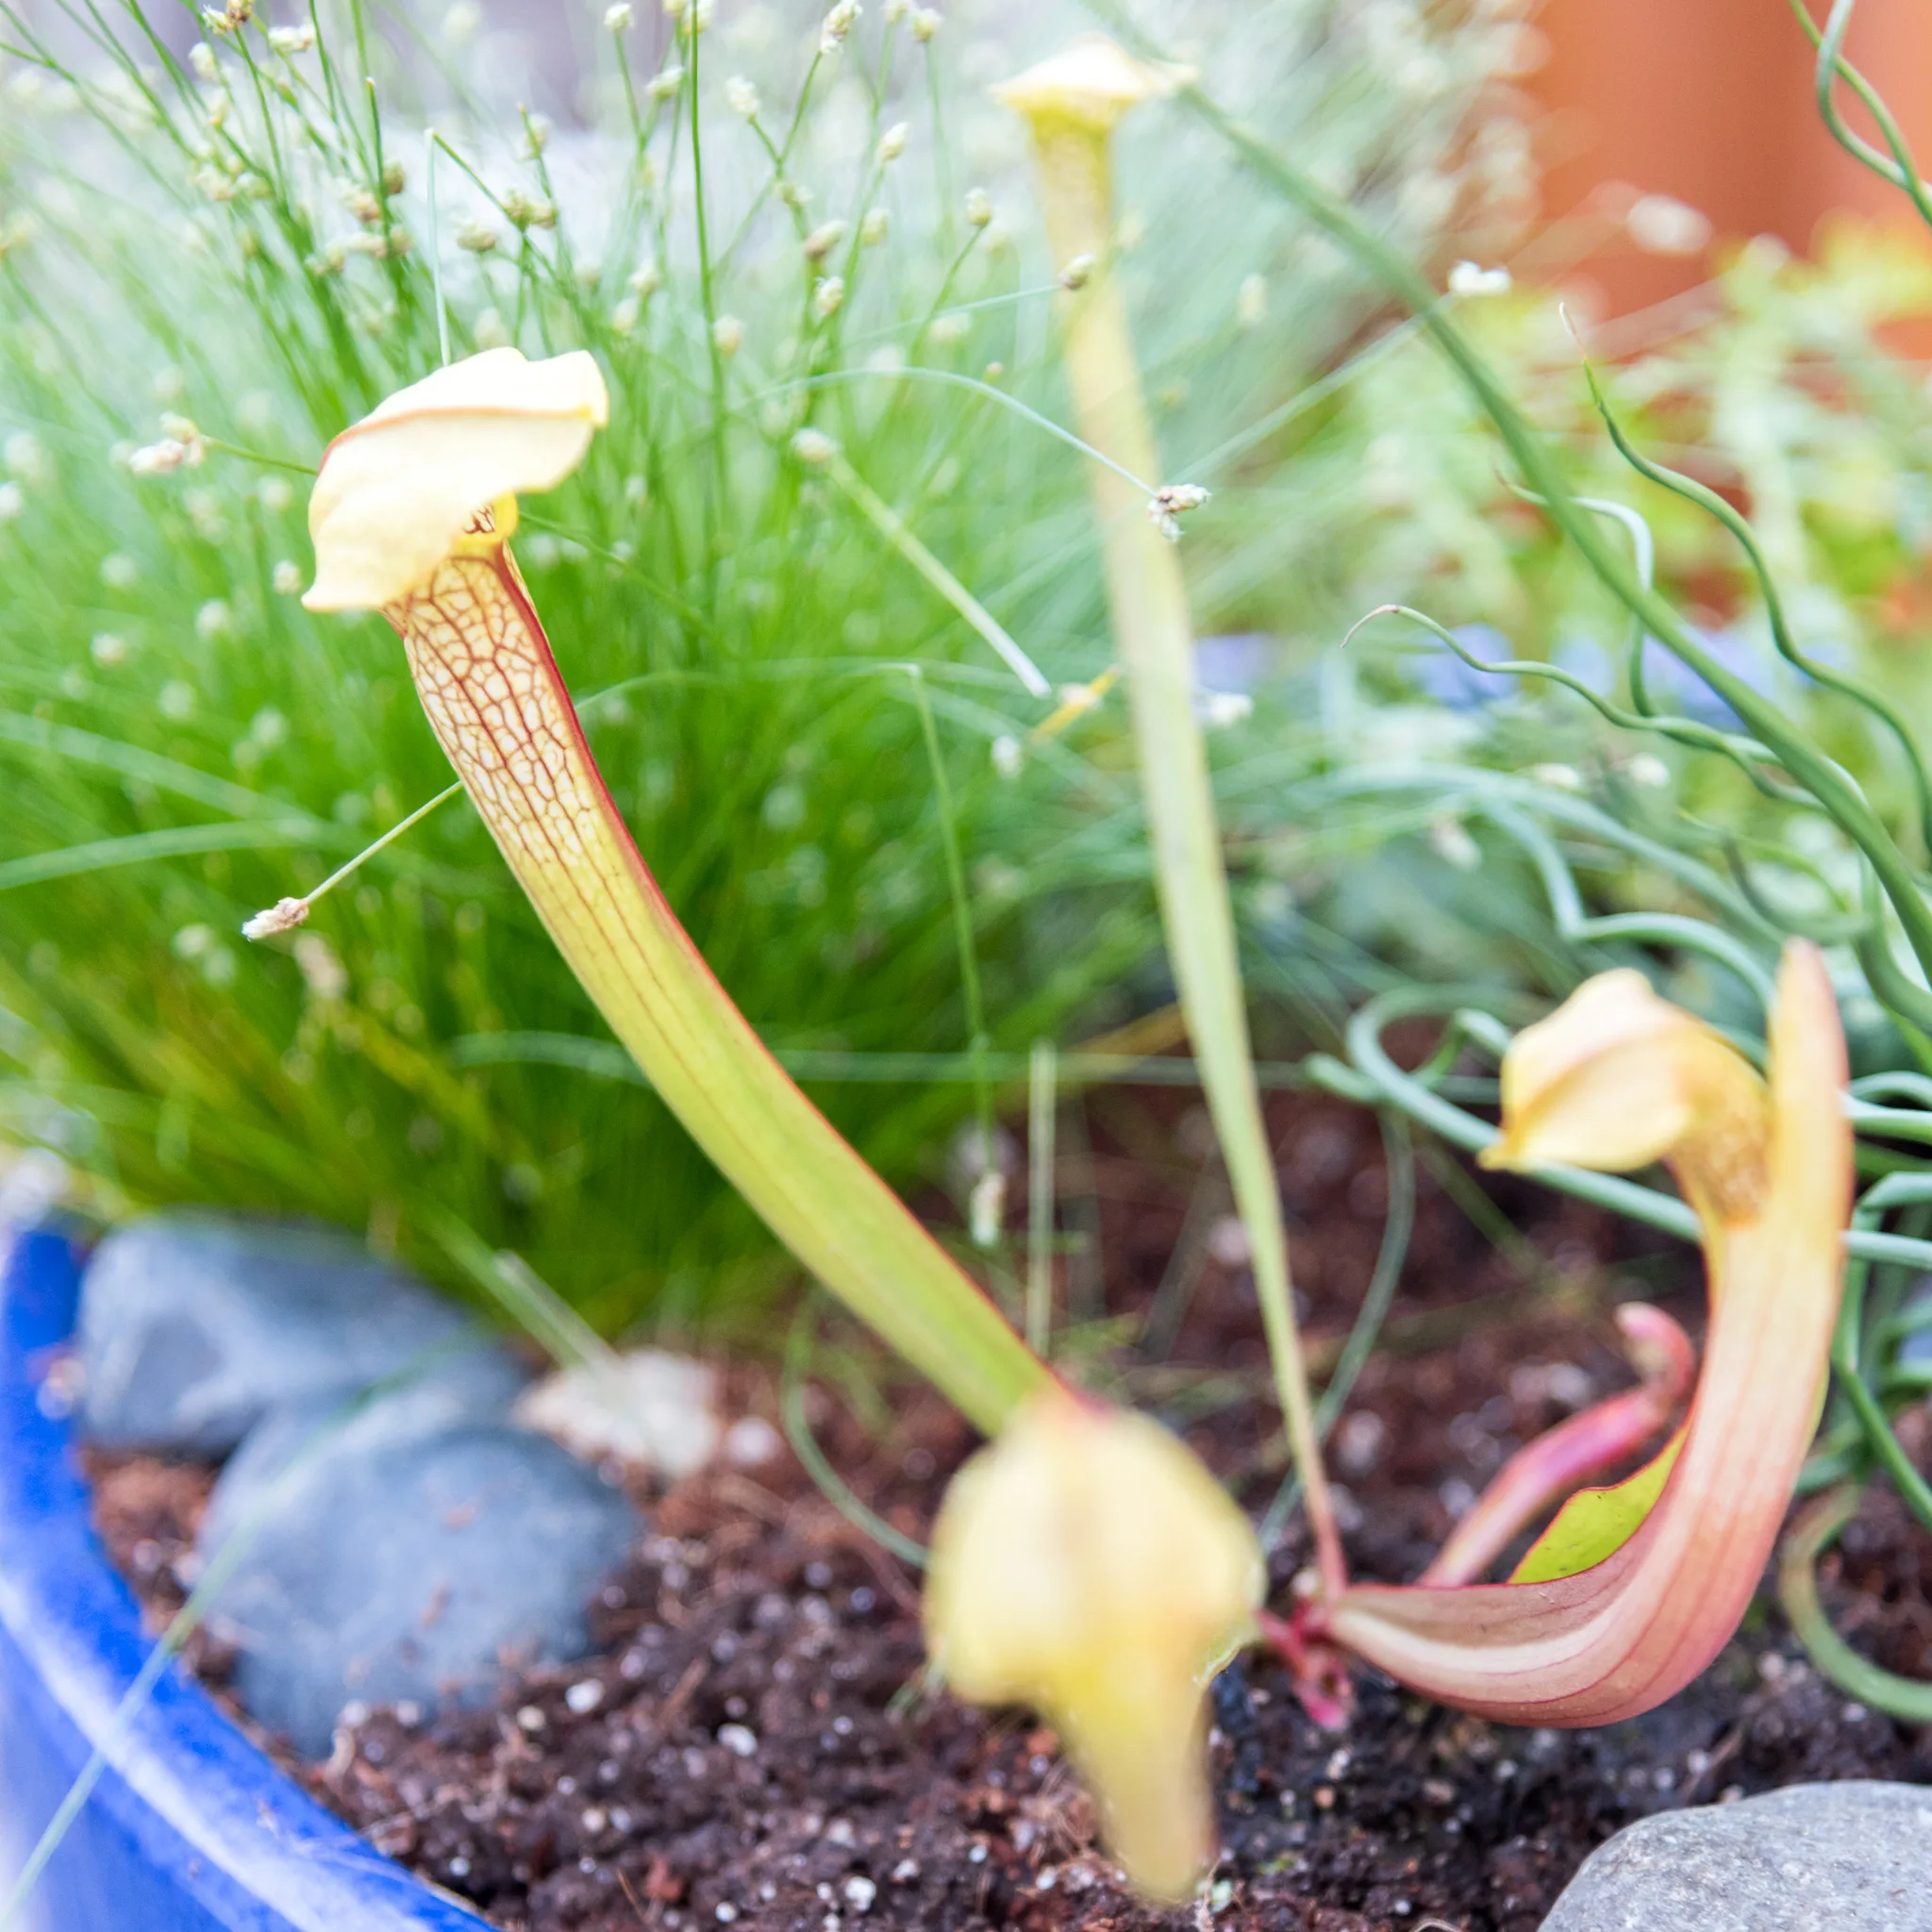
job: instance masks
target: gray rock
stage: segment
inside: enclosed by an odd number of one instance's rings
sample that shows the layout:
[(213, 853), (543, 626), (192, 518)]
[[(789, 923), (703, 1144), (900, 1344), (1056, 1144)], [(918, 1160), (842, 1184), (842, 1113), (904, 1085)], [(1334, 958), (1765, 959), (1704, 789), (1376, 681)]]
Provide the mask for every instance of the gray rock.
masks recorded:
[(225, 1453), (269, 1410), (318, 1397), (340, 1397), (398, 1372), (463, 1334), (465, 1316), (343, 1235), (309, 1226), (250, 1222), (201, 1210), (152, 1216), (113, 1231), (97, 1248), (84, 1278), (78, 1326), (79, 1357), (85, 1375), (84, 1424), (91, 1439), (108, 1447), (208, 1456)]
[(1932, 1788), (1862, 1780), (1792, 1787), (1738, 1803), (1659, 1814), (1624, 1828), (1590, 1857), (1544, 1922), (1542, 1932), (1932, 1932)]
[(235, 1688), (254, 1716), (312, 1756), (325, 1755), (344, 1705), (485, 1699), (514, 1662), (565, 1661), (586, 1648), (585, 1609), (603, 1578), (622, 1560), (641, 1525), (623, 1494), (546, 1438), (492, 1423), (461, 1421), (448, 1391), (429, 1387), (385, 1397), (335, 1427), (312, 1407), (275, 1418), (224, 1479), (205, 1532), (205, 1554), (234, 1566), (214, 1602), (209, 1628), (238, 1650)]
[(310, 1397), (282, 1406), (259, 1421), (223, 1467), (201, 1524), (197, 1545), (204, 1561), (210, 1559), (257, 1506), (280, 1507), (269, 1494), (282, 1472), (308, 1451), (339, 1458), (352, 1451), (360, 1456), (422, 1441), (470, 1424), (508, 1424), (512, 1407), (528, 1384), (528, 1373), (502, 1348), (482, 1339), (465, 1339), (449, 1354), (439, 1354), (418, 1376), (367, 1397), (352, 1392)]

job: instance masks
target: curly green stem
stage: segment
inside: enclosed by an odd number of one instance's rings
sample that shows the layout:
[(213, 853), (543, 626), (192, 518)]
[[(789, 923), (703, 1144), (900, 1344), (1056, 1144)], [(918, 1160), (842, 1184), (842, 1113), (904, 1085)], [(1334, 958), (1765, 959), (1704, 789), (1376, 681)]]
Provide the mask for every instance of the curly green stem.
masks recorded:
[(1788, 1534), (1778, 1565), (1778, 1595), (1786, 1616), (1820, 1673), (1866, 1706), (1910, 1724), (1932, 1724), (1932, 1686), (1885, 1670), (1853, 1650), (1831, 1625), (1820, 1599), (1815, 1570), (1819, 1558), (1856, 1516), (1861, 1498), (1857, 1487), (1849, 1485), (1822, 1495), (1807, 1506)]
[[(1438, 300), (1436, 291), (1410, 262), (1368, 227), (1346, 203), (1313, 182), (1255, 131), (1238, 121), (1196, 85), (1182, 89), (1183, 101), (1267, 182), (1338, 242), (1419, 318), (1493, 425), (1530, 485), (1548, 498), (1549, 514), (1603, 585), (1739, 716), (1747, 728), (1812, 795), (1869, 859), (1920, 963), (1932, 974), (1932, 908), (1902, 853), (1850, 777), (1785, 718), (1774, 704), (1707, 652), (1666, 601), (1642, 586), (1574, 496), (1548, 450), (1502, 386), (1501, 380)], [(1144, 47), (1148, 42), (1112, 0), (1094, 0), (1095, 6)]]

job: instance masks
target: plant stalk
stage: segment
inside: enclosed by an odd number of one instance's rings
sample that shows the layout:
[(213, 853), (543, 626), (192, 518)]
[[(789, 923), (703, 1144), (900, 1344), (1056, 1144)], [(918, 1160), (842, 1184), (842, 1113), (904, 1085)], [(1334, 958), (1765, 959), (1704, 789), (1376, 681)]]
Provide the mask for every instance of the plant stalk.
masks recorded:
[(1056, 261), (1104, 263), (1064, 303), (1065, 351), (1077, 433), (1104, 460), (1088, 464), (1090, 486), (1102, 528), (1108, 606), (1130, 691), (1131, 709), (1168, 952), (1240, 1215), (1248, 1234), (1257, 1291), (1291, 1453), (1302, 1478), (1324, 1591), (1334, 1595), (1345, 1586), (1345, 1566), (1324, 1472), (1292, 1301), (1285, 1225), (1254, 1072), (1232, 913), (1203, 736), (1194, 709), (1193, 641), (1183, 579), (1174, 547), (1149, 519), (1147, 498), (1120, 474), (1158, 477), (1160, 471), (1119, 287), (1111, 267), (1112, 195), (1109, 143), (1104, 129), (1055, 116), (1035, 116), (1033, 124), (1047, 228)]
[(513, 498), (495, 506), (493, 528), (467, 538), (423, 590), (388, 608), (431, 724), (504, 856), (572, 969), (667, 1104), (725, 1175), (807, 1267), (990, 1434), (1049, 1377), (991, 1302), (783, 1072), (707, 966), (648, 871), (603, 781), (506, 541), (516, 520)]

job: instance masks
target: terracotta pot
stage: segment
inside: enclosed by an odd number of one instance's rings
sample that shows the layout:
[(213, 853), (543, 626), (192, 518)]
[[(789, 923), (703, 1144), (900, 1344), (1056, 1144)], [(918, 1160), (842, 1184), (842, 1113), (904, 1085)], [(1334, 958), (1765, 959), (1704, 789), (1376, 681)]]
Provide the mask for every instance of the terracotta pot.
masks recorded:
[[(1528, 83), (1546, 114), (1539, 132), (1545, 218), (1627, 205), (1631, 191), (1674, 196), (1709, 218), (1714, 244), (1769, 232), (1802, 253), (1810, 246), (1821, 218), (1838, 211), (1917, 224), (1905, 197), (1846, 157), (1822, 127), (1812, 93), (1813, 51), (1785, 0), (1546, 0), (1535, 22), (1547, 43), (1546, 59)], [(1929, 174), (1932, 170), (1932, 8), (1924, 0), (1861, 0), (1846, 51), (1886, 98)], [(1623, 233), (1610, 233), (1588, 257), (1587, 273), (1602, 289), (1609, 313), (1625, 313), (1691, 287), (1707, 274), (1708, 251), (1684, 257), (1643, 253)], [(1852, 108), (1847, 119), (1870, 139), (1876, 134), (1861, 108)], [(1824, 19), (1827, 0), (1811, 0), (1814, 18)]]

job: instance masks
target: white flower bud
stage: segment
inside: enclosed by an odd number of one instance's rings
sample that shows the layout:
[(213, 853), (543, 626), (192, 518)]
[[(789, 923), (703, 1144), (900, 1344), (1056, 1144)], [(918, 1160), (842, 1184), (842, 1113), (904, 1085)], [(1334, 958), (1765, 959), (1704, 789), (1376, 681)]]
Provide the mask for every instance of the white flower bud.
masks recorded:
[(502, 203), (504, 212), (509, 221), (520, 229), (534, 227), (547, 229), (556, 226), (557, 211), (552, 203), (525, 194), (519, 190), (512, 190), (504, 195)]
[(859, 235), (862, 244), (869, 246), (879, 245), (887, 237), (891, 226), (887, 209), (882, 207), (874, 207), (867, 211), (860, 224)]
[(1150, 522), (1171, 541), (1178, 541), (1181, 534), (1180, 516), (1208, 502), (1211, 493), (1200, 485), (1173, 485), (1158, 490), (1147, 504)]
[(754, 120), (759, 112), (761, 104), (758, 89), (748, 79), (739, 75), (727, 80), (725, 88), (726, 102), (732, 111), (746, 121)]
[(619, 35), (627, 31), (632, 24), (634, 15), (632, 6), (625, 0), (618, 0), (618, 4), (612, 5), (607, 8), (604, 18), (604, 25), (607, 31)]
[(815, 316), (822, 321), (827, 320), (836, 313), (842, 305), (846, 286), (842, 277), (834, 275), (821, 278), (815, 286), (813, 296), (813, 308)]
[(128, 469), (138, 477), (170, 473), (182, 467), (189, 459), (188, 447), (180, 441), (171, 437), (134, 450), (127, 458)]
[(838, 445), (832, 438), (816, 428), (808, 426), (799, 430), (791, 440), (791, 448), (795, 460), (809, 467), (822, 467), (830, 462), (838, 453)]
[(803, 243), (803, 250), (808, 258), (814, 261), (821, 260), (839, 244), (847, 232), (847, 224), (841, 220), (832, 220), (822, 225), (808, 235)]
[(201, 16), (203, 25), (210, 33), (225, 35), (236, 33), (250, 21), (254, 12), (254, 0), (226, 0), (222, 7), (206, 8)]
[(663, 69), (647, 83), (646, 92), (652, 99), (661, 101), (674, 97), (682, 86), (686, 71), (681, 65), (674, 64)]
[(942, 17), (937, 10), (927, 8), (917, 8), (909, 15), (912, 35), (920, 43), (929, 43), (941, 24)]
[(281, 559), (274, 567), (272, 577), (273, 588), (277, 594), (285, 596), (298, 594), (304, 587), (304, 575), (299, 565), (289, 559)]
[(982, 188), (975, 187), (967, 192), (964, 206), (966, 220), (974, 228), (984, 229), (992, 220), (993, 210), (990, 194)]
[(498, 246), (500, 239), (498, 232), (488, 223), (474, 217), (467, 217), (457, 225), (455, 239), (458, 247), (466, 251), (479, 255), (491, 252)]
[(288, 57), (311, 50), (315, 44), (315, 32), (311, 25), (304, 25), (297, 26), (275, 27), (270, 30), (269, 40), (272, 50)]
[(824, 17), (821, 29), (820, 52), (826, 55), (837, 52), (846, 39), (859, 16), (861, 9), (858, 0), (840, 0)]
[(252, 941), (291, 931), (304, 924), (309, 915), (310, 906), (308, 900), (285, 896), (272, 908), (258, 913), (245, 922), (242, 928), (242, 936)]
[(712, 333), (715, 345), (721, 354), (727, 358), (735, 356), (741, 347), (745, 337), (745, 325), (741, 319), (728, 314), (718, 317), (713, 325)]
[(905, 151), (909, 135), (909, 123), (900, 122), (890, 126), (880, 138), (876, 151), (877, 160), (883, 165), (898, 159)]

